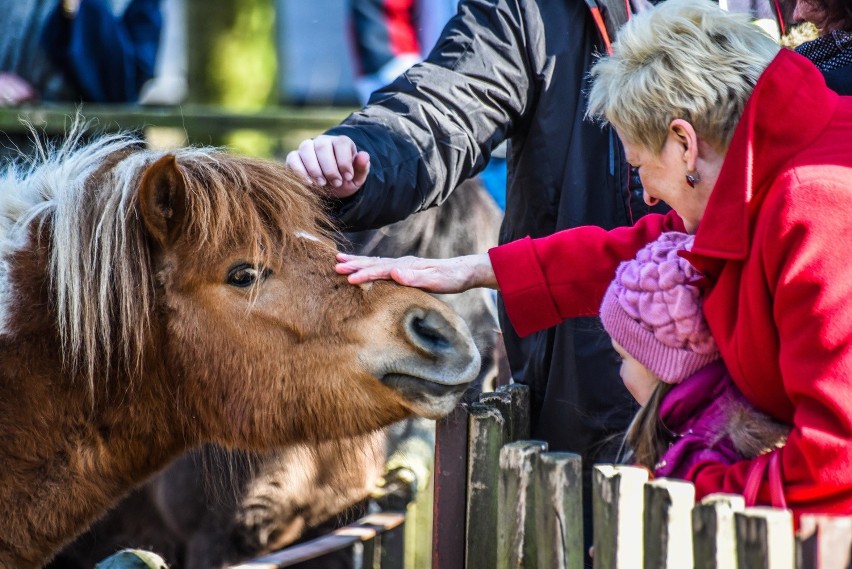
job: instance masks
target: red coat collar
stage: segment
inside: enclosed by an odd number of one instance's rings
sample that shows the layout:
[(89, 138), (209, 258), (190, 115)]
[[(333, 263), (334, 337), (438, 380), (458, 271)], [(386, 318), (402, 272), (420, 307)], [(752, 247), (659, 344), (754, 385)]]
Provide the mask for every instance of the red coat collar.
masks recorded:
[(759, 207), (760, 200), (756, 200), (776, 176), (783, 165), (817, 138), (827, 125), (838, 103), (838, 95), (826, 87), (822, 76), (809, 60), (787, 49), (782, 49), (759, 78), (753, 93), (747, 102), (726, 155), (722, 168), (697, 231), (691, 254), (724, 259), (745, 259), (750, 246), (750, 222)]

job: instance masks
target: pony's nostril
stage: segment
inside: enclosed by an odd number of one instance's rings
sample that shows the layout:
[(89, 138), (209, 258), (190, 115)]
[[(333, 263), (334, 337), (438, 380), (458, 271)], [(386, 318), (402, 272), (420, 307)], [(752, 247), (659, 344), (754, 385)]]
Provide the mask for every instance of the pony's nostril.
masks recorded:
[(429, 353), (436, 353), (451, 349), (453, 345), (452, 338), (455, 333), (450, 323), (439, 313), (431, 310), (413, 309), (406, 314), (405, 323), (406, 334), (412, 344)]

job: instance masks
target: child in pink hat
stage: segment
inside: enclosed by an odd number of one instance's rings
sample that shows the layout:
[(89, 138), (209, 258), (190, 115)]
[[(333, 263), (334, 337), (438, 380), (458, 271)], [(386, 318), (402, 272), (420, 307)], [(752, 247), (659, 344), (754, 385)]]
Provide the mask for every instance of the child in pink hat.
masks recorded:
[(691, 470), (705, 461), (732, 463), (745, 458), (753, 458), (782, 445), (789, 429), (751, 407), (733, 383), (721, 359), (702, 312), (701, 276), (679, 252), (692, 249), (693, 236), (670, 231), (639, 251), (636, 258), (621, 264), (603, 299), (599, 315), (616, 351), (622, 356), (621, 376), (627, 388), (642, 407), (630, 426), (625, 439), (630, 452), (629, 461), (650, 468), (657, 477), (687, 478)]

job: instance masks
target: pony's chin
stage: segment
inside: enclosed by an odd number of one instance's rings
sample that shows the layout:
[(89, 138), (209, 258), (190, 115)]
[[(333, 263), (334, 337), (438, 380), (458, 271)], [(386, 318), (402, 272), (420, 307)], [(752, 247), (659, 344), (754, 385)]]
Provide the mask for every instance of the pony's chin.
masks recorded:
[(439, 419), (449, 414), (461, 399), (469, 384), (451, 385), (438, 384), (424, 379), (402, 374), (388, 374), (381, 378), (382, 383), (400, 393), (406, 400), (408, 405), (415, 414), (430, 419)]

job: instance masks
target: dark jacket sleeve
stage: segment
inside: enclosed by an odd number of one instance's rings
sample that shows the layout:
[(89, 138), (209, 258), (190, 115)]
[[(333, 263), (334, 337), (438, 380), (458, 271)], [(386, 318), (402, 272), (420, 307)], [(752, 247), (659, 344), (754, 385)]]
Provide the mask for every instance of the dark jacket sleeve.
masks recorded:
[(337, 214), (344, 226), (350, 229), (376, 228), (402, 219), (414, 212), (441, 203), (460, 182), (480, 171), (488, 161), (491, 152), (523, 118), (536, 89), (530, 54), (530, 42), (545, 42), (541, 37), (533, 39), (524, 34), (529, 31), (526, 12), (517, 0), (462, 0), (458, 13), (448, 24), (427, 60), (413, 67), (390, 85), (374, 94), (367, 106), (327, 133), (349, 136), (360, 150), (366, 150), (371, 156), (371, 172), (363, 188), (352, 197), (337, 204)]
[(77, 87), (84, 101), (118, 103), (136, 101), (144, 83), (153, 77), (162, 21), (159, 0), (132, 0), (121, 17), (117, 19), (102, 0), (83, 0), (75, 17), (69, 18), (64, 15), (60, 5), (48, 19), (43, 30), (42, 42), (46, 51), (56, 65), (65, 72)]

